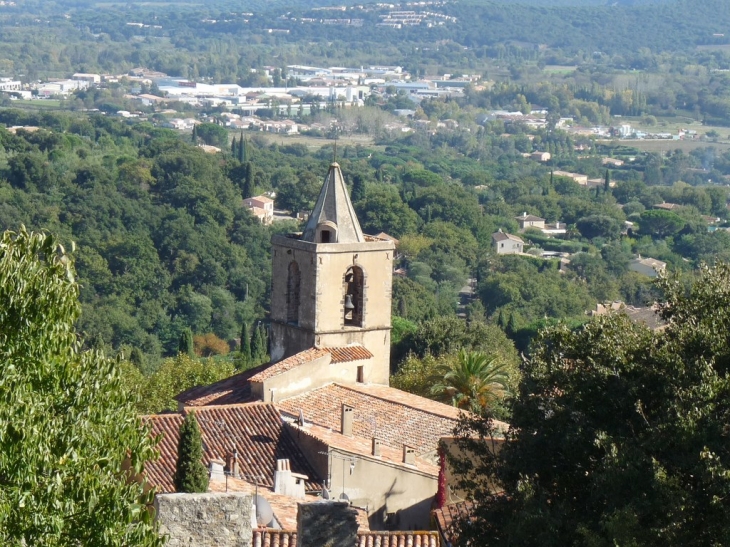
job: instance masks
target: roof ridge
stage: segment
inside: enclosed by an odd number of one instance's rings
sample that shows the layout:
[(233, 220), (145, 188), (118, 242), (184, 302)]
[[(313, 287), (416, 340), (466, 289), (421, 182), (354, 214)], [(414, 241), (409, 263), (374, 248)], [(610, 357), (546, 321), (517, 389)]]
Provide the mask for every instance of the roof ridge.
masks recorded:
[[(445, 417), (441, 414), (439, 414), (434, 411), (428, 410), (418, 406), (399, 401), (394, 401), (383, 396), (377, 395), (365, 390), (360, 389), (354, 385), (346, 385), (335, 382), (331, 382), (336, 386), (370, 396), (377, 399), (388, 402), (392, 404), (396, 404), (410, 408), (436, 416)], [(367, 384), (369, 385), (376, 386), (376, 388), (388, 388), (406, 394), (407, 396), (418, 397), (427, 401), (430, 403), (441, 405), (447, 408), (457, 410), (455, 411), (467, 413), (461, 409), (446, 404), (395, 388), (388, 386), (372, 384)]]

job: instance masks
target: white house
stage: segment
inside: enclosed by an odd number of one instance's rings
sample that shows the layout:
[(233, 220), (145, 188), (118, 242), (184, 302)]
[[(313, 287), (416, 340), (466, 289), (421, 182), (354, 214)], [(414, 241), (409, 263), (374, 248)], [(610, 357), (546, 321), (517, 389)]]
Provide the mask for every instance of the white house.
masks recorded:
[(657, 259), (649, 258), (643, 258), (639, 255), (637, 258), (633, 259), (629, 262), (629, 270), (637, 272), (653, 278), (655, 278), (666, 269), (666, 263)]
[(524, 241), (520, 238), (511, 234), (506, 233), (499, 229), (497, 233), (492, 234), (492, 240), (494, 245), (494, 249), (497, 254), (518, 254), (523, 252)]

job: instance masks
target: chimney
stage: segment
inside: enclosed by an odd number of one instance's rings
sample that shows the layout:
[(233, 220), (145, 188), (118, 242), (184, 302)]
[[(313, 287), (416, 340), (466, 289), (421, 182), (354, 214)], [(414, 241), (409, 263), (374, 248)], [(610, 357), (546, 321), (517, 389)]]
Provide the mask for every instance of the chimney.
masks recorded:
[(375, 456), (380, 456), (381, 454), (380, 448), (381, 442), (380, 440), (374, 437), (372, 439), (372, 455)]
[(344, 404), (342, 405), (341, 422), (341, 433), (346, 436), (352, 437), (353, 433), (354, 408)]
[(233, 452), (229, 453), (226, 458), (226, 465), (225, 469), (227, 473), (231, 476), (235, 478), (239, 478), (238, 452), (234, 444), (233, 448)]
[(275, 493), (301, 499), (305, 498), (305, 483), (308, 478), (306, 475), (291, 472), (290, 460), (286, 459), (278, 459), (276, 463), (277, 466), (274, 475), (274, 491)]
[(225, 478), (224, 463), (222, 460), (212, 459), (209, 464), (209, 482), (213, 483), (216, 482), (225, 482)]
[(411, 465), (415, 465), (415, 459), (416, 453), (415, 448), (410, 447), (404, 444), (403, 449), (403, 463)]

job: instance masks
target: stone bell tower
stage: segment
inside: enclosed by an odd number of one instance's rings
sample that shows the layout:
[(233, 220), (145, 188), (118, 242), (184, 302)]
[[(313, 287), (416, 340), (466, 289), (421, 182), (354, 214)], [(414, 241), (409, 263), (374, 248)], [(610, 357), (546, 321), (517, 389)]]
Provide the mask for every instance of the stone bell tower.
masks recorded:
[(363, 234), (349, 197), (339, 165), (332, 162), (315, 206), (302, 233), (272, 237), (271, 360), (275, 362), (312, 347), (341, 347), (356, 344), (362, 345), (373, 354), (364, 371), (364, 382), (388, 385), (390, 346), (392, 277), (394, 246), (393, 242), (380, 240)]

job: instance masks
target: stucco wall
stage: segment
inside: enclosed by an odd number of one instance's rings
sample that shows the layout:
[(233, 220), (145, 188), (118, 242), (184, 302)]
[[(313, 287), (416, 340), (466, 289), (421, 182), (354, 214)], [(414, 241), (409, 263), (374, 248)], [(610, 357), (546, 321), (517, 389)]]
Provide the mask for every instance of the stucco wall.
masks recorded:
[[(343, 470), (344, 472), (344, 491), (355, 506), (367, 508), (372, 529), (386, 529), (394, 526), (398, 529), (429, 529), (431, 504), (437, 490), (437, 477), (429, 475), (412, 468), (387, 462), (372, 456), (352, 455), (342, 451), (333, 449), (332, 453), (346, 458), (353, 457), (355, 465), (350, 473), (350, 459), (342, 459), (336, 455), (330, 457), (331, 470), (330, 475), (331, 486), (330, 491), (333, 498), (338, 498), (343, 491)], [(383, 519), (385, 513), (397, 513), (398, 518), (397, 524), (386, 524)]]
[[(266, 401), (275, 402), (287, 397), (292, 397), (331, 383), (351, 384), (357, 382), (357, 369), (360, 365), (364, 367), (365, 376), (367, 381), (368, 370), (372, 365), (371, 360), (364, 360), (332, 364), (330, 354), (324, 356), (267, 379), (260, 383), (254, 384), (254, 393), (260, 397), (264, 397)], [(274, 396), (272, 401), (271, 394), (273, 389)]]
[[(389, 242), (315, 244), (275, 235), (272, 239), (273, 251), (272, 261), (273, 273), (271, 307), (272, 329), (272, 360), (276, 361), (315, 345), (332, 347), (358, 343), (368, 348), (375, 356), (366, 373), (370, 382), (387, 384), (389, 375), (392, 283), (394, 244)], [(362, 326), (345, 326), (344, 321), (344, 276), (349, 266), (358, 266), (365, 272)], [(301, 275), (298, 324), (287, 323), (287, 288), (289, 264), (294, 259), (297, 263)]]
[(168, 537), (166, 545), (170, 547), (250, 547), (252, 543), (252, 498), (249, 494), (237, 493), (205, 494), (161, 494), (156, 496), (154, 505), (156, 518), (160, 527), (160, 533)]

